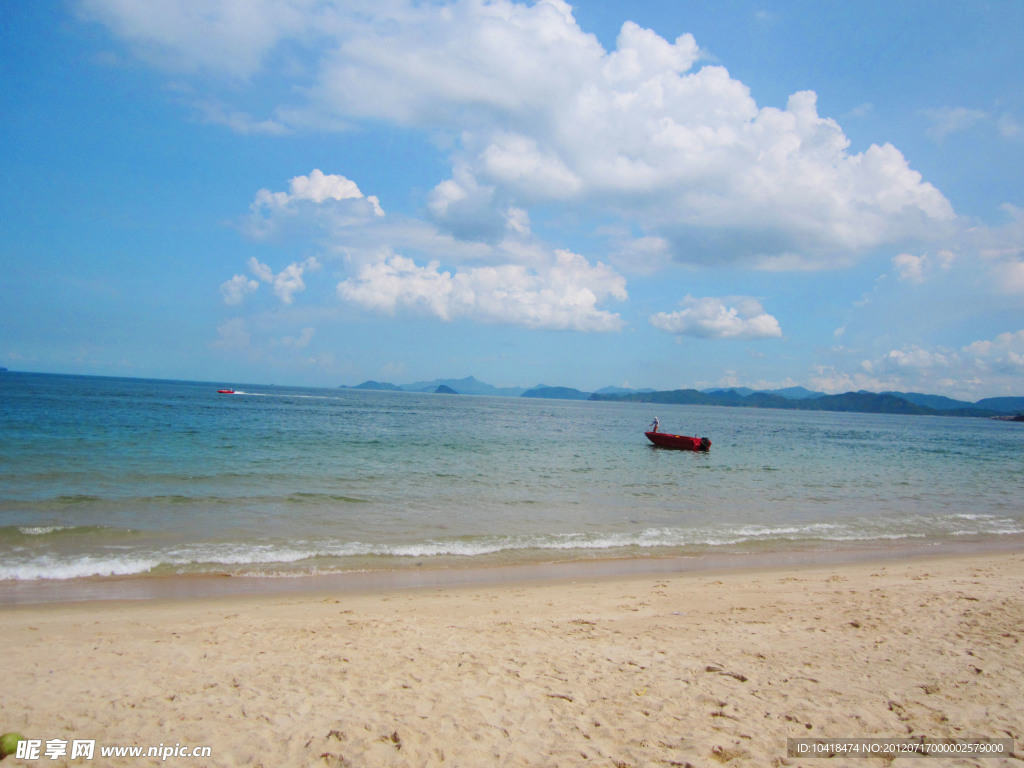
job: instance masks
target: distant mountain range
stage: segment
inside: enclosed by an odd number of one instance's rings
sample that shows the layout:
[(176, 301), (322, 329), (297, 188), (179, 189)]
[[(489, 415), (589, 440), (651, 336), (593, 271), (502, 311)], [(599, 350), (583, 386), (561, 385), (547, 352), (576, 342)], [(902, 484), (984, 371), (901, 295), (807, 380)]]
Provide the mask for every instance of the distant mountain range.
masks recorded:
[(390, 383), (369, 380), (350, 388), (368, 390), (417, 392), (424, 393), (436, 393), (440, 387), (445, 387), (453, 393), (460, 394), (513, 397), (518, 397), (528, 390), (524, 387), (511, 387), (503, 388), (490, 385), (480, 381), (472, 375), (462, 379), (438, 379), (431, 381), (422, 381), (400, 386)]
[[(894, 393), (849, 392), (837, 395), (818, 395), (795, 398), (768, 392), (754, 392), (744, 395), (734, 390), (703, 392), (696, 390), (675, 390), (641, 394), (633, 394), (612, 396), (594, 395), (590, 399), (636, 402), (711, 405), (734, 407), (743, 407), (901, 414), (988, 417), (1007, 416), (1024, 410), (1024, 398), (991, 398), (973, 403), (957, 401), (946, 398), (930, 400), (939, 397), (909, 393), (905, 396)], [(925, 405), (915, 401), (922, 399), (935, 405)]]
[(862, 391), (831, 395), (797, 386), (773, 390), (755, 390), (747, 388), (715, 388), (702, 390), (688, 389), (664, 391), (607, 387), (592, 393), (571, 388), (539, 384), (531, 388), (513, 387), (495, 387), (470, 376), (463, 379), (439, 379), (400, 386), (384, 382), (368, 381), (351, 388), (369, 390), (518, 397), (616, 402), (639, 402), (659, 404), (689, 404), (722, 406), (901, 414), (989, 417), (1005, 417), (1024, 412), (1024, 397), (1006, 397), (986, 398), (973, 403), (936, 395), (887, 391), (880, 393)]
[(472, 375), (462, 379), (437, 379), (430, 381), (420, 381), (404, 385), (369, 380), (352, 387), (343, 385), (343, 388), (384, 391), (401, 391), (425, 393), (431, 393), (462, 394), (490, 396), (518, 397), (522, 396), (553, 399), (589, 399), (592, 394), (608, 395), (646, 393), (655, 391), (650, 389), (633, 389), (609, 386), (592, 393), (565, 387), (554, 387), (543, 384), (539, 384), (533, 387), (496, 387), (480, 381)]

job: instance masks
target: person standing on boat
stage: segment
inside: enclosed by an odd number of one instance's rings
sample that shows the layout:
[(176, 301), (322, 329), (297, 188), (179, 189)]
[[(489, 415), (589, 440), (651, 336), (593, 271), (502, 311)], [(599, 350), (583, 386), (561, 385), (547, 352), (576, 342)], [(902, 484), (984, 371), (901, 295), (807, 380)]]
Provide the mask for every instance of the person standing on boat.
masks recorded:
[(656, 433), (658, 431), (660, 424), (658, 417), (655, 417), (651, 425), (650, 424), (651, 431)]

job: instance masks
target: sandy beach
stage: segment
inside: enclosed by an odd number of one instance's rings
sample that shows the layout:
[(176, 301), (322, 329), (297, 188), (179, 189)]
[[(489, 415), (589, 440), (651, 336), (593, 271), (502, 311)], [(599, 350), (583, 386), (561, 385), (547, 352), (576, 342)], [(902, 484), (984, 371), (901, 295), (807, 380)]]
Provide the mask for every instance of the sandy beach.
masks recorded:
[[(512, 583), (335, 594), (328, 593), (38, 605), (0, 608), (0, 638), (5, 668), (0, 728), (40, 740), (96, 740), (94, 759), (5, 760), (9, 765), (396, 766), (538, 766), (901, 765), (910, 760), (787, 757), (787, 738), (1014, 738), (1019, 751), (1024, 727), (1024, 555), (999, 553), (892, 562), (663, 575), (647, 574), (547, 583)], [(209, 746), (211, 757), (100, 757), (100, 746)], [(1008, 758), (938, 758), (927, 765), (1021, 766), (1024, 759)]]

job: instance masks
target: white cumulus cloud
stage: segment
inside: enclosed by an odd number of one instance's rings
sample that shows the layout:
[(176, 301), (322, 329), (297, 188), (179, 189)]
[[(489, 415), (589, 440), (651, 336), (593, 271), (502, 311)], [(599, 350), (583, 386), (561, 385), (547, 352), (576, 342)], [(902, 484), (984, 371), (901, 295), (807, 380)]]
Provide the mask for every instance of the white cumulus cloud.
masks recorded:
[(422, 266), (402, 255), (389, 255), (373, 263), (363, 265), (358, 274), (338, 284), (338, 293), (344, 300), (391, 315), (399, 309), (417, 311), (448, 321), (464, 318), (482, 322), (512, 324), (530, 328), (567, 329), (582, 331), (618, 331), (623, 324), (619, 315), (599, 308), (599, 304), (609, 299), (626, 300), (625, 280), (604, 264), (590, 265), (581, 255), (559, 250), (549, 265), (533, 269), (514, 264), (467, 268), (457, 272), (442, 271), (437, 260)]
[(255, 293), (258, 289), (260, 283), (243, 275), (236, 274), (229, 280), (221, 284), (220, 289), (224, 303), (228, 305), (237, 305), (241, 304), (246, 296)]
[[(359, 200), (364, 198), (356, 183), (340, 175), (326, 174), (315, 168), (309, 175), (293, 177), (289, 182), (290, 192), (273, 192), (267, 189), (259, 189), (253, 204), (253, 208), (283, 209), (296, 202), (309, 201), (318, 204), (328, 201)], [(377, 216), (384, 216), (383, 211), (376, 196), (365, 197)]]
[(847, 373), (830, 367), (819, 366), (812, 378), (812, 387), (831, 392), (865, 389), (875, 391), (934, 391), (938, 389), (967, 400), (996, 395), (1019, 395), (1021, 377), (1024, 373), (1024, 330), (1000, 333), (995, 338), (978, 340), (959, 348), (937, 347), (928, 348), (918, 345), (907, 345), (886, 351), (875, 357), (861, 360), (857, 370)]
[[(271, 285), (274, 293), (284, 304), (292, 304), (296, 293), (303, 291), (306, 287), (303, 277), (304, 272), (318, 270), (322, 266), (314, 256), (300, 262), (293, 262), (276, 275), (269, 266), (258, 261), (254, 256), (246, 263), (250, 270), (258, 280)], [(256, 292), (260, 284), (255, 280), (251, 280), (241, 275), (237, 275), (220, 286), (225, 303), (231, 305), (240, 304), (245, 296)]]
[(747, 297), (718, 298), (710, 297), (696, 298), (689, 296), (682, 301), (683, 309), (672, 312), (661, 312), (650, 317), (651, 325), (670, 333), (712, 339), (748, 339), (777, 338), (783, 335), (777, 319), (766, 312), (758, 300)]
[[(628, 223), (639, 236), (665, 239), (675, 260), (702, 262), (742, 260), (768, 269), (844, 266), (871, 247), (933, 237), (956, 218), (949, 200), (911, 168), (900, 150), (886, 143), (855, 153), (838, 122), (818, 114), (816, 93), (793, 93), (784, 109), (758, 105), (747, 87), (721, 66), (700, 66), (701, 50), (690, 33), (670, 40), (627, 20), (610, 51), (577, 24), (571, 6), (561, 0), (541, 0), (531, 5), (508, 0), (445, 2), (327, 3), (310, 0), (166, 0), (156, 6), (119, 0), (83, 0), (82, 7), (154, 64), (195, 75), (199, 88), (213, 89), (206, 74), (246, 78), (267, 72), (272, 59), (298, 51), (296, 70), (274, 69), (288, 95), (264, 120), (225, 105), (222, 114), (247, 114), (243, 124), (289, 129), (388, 124), (448, 136), (452, 174), (438, 183), (427, 204), (436, 222), (458, 236), (495, 242), (509, 225), (509, 211), (543, 203), (577, 208), (580, 204)], [(263, 212), (304, 201), (354, 201), (355, 188), (334, 177), (311, 177), (306, 188), (296, 182), (289, 193), (262, 193), (255, 205)]]
[(928, 350), (914, 345), (910, 345), (901, 349), (893, 349), (874, 361), (865, 361), (862, 366), (866, 372), (878, 374), (887, 373), (898, 373), (906, 371), (920, 373), (952, 368), (959, 362), (955, 351), (942, 349), (938, 350)]
[(955, 256), (950, 250), (943, 250), (932, 256), (926, 253), (918, 256), (908, 253), (900, 253), (891, 260), (897, 271), (899, 279), (914, 283), (923, 283), (931, 271), (935, 269), (943, 271), (948, 271), (955, 260)]
[(289, 224), (310, 229), (316, 228), (325, 220), (332, 222), (332, 226), (345, 226), (382, 218), (386, 215), (376, 195), (365, 196), (355, 182), (341, 175), (323, 173), (317, 168), (309, 174), (290, 178), (288, 191), (273, 191), (265, 188), (258, 190), (250, 207), (250, 216), (244, 223), (244, 230), (253, 238), (264, 239)]
[(963, 348), (963, 355), (975, 365), (1009, 374), (1024, 374), (1024, 329), (1019, 331), (1003, 333), (991, 340), (983, 340), (977, 341)]

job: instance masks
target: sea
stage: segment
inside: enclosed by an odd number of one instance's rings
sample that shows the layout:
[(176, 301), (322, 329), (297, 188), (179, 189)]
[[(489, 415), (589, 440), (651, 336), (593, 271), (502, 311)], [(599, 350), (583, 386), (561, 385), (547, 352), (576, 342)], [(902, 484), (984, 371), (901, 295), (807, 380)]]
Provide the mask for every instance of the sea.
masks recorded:
[[(243, 584), (252, 591), (326, 577), (372, 574), (405, 584), (547, 564), (630, 563), (644, 568), (761, 561), (821, 560), (882, 554), (905, 556), (958, 549), (1024, 548), (1024, 424), (987, 419), (555, 400), (95, 377), (0, 372), (0, 603), (158, 594), (157, 584)], [(656, 415), (665, 431), (711, 438), (707, 454), (668, 450), (651, 446), (643, 433)]]

